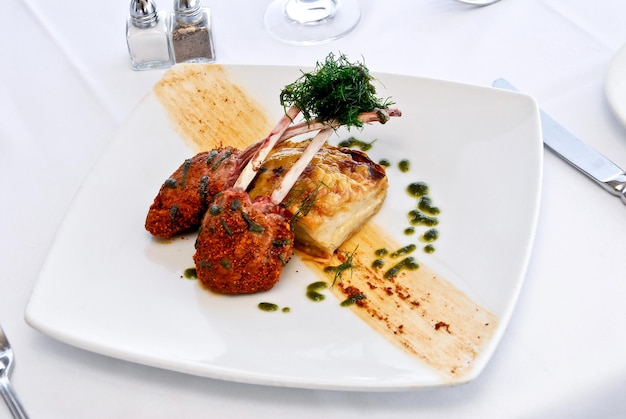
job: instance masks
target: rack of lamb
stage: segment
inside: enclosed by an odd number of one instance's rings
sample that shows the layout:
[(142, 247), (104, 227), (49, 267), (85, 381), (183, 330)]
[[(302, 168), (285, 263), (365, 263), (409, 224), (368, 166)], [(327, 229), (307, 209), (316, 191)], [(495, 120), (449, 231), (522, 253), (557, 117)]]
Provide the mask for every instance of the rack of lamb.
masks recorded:
[[(355, 150), (330, 146), (325, 142), (338, 126), (362, 128), (367, 123), (376, 122), (385, 123), (392, 117), (402, 115), (398, 109), (389, 108), (392, 102), (376, 98), (371, 76), (363, 64), (352, 64), (342, 55), (337, 58), (331, 53), (312, 73), (305, 73), (295, 82), (285, 87), (279, 96), (286, 111), (269, 135), (241, 151), (228, 146), (198, 154), (184, 162), (164, 183), (149, 210), (146, 220), (146, 229), (156, 237), (167, 237), (199, 227), (194, 257), (198, 278), (208, 289), (225, 294), (246, 294), (269, 290), (278, 282), (282, 269), (291, 257), (294, 246), (315, 257), (328, 257), (378, 210), (386, 195), (387, 179), (383, 168), (369, 159), (366, 154)], [(294, 137), (308, 134), (319, 130), (312, 139), (293, 141)], [(298, 124), (292, 124), (300, 114), (305, 120)]]

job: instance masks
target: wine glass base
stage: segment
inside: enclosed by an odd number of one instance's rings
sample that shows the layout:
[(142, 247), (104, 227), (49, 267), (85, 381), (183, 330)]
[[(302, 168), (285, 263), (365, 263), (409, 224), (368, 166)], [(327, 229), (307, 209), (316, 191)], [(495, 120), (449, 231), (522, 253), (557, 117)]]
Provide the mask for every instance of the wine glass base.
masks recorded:
[(274, 0), (268, 7), (265, 12), (264, 21), (266, 29), (272, 36), (281, 41), (293, 44), (303, 45), (324, 43), (344, 36), (354, 29), (360, 20), (360, 9), (357, 0), (338, 0), (334, 14), (328, 18), (309, 23), (300, 23), (292, 19), (285, 12), (286, 3), (291, 0)]

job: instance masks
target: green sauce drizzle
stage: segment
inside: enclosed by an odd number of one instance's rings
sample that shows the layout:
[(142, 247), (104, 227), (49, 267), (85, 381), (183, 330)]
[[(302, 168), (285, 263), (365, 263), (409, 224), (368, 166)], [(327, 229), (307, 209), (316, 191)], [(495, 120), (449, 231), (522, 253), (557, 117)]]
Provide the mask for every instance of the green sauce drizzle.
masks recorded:
[(379, 259), (377, 259), (372, 262), (372, 268), (377, 269), (379, 269), (383, 267), (385, 263), (385, 260), (381, 258)]
[(434, 226), (438, 224), (438, 219), (427, 215), (418, 210), (413, 210), (409, 212), (409, 218), (411, 225), (415, 225)]
[(278, 310), (278, 305), (268, 302), (262, 302), (258, 304), (258, 308), (263, 311), (269, 312), (273, 312)]
[(428, 214), (433, 215), (437, 215), (440, 213), (440, 209), (432, 205), (432, 199), (427, 196), (423, 196), (419, 199), (417, 208)]
[(407, 190), (408, 194), (414, 197), (420, 197), (428, 194), (429, 193), (429, 189), (428, 185), (424, 182), (415, 182), (408, 185)]
[(409, 254), (415, 250), (417, 245), (413, 244), (409, 244), (409, 245), (403, 247), (391, 253), (390, 256), (395, 258), (396, 257), (404, 255)]
[(322, 294), (318, 291), (328, 288), (328, 283), (322, 281), (318, 281), (308, 285), (306, 291), (306, 296), (311, 300), (317, 302), (323, 301), (325, 299), (325, 295)]
[(428, 230), (422, 235), (422, 239), (425, 241), (430, 242), (437, 240), (439, 236), (439, 233), (437, 229), (433, 228)]
[(386, 279), (390, 279), (398, 275), (402, 269), (415, 270), (419, 268), (419, 263), (412, 257), (407, 257), (391, 268), (385, 272), (384, 277)]
[(344, 307), (352, 305), (361, 300), (368, 298), (364, 295), (366, 294), (359, 293), (351, 296), (345, 300), (340, 303), (340, 305)]
[(390, 252), (387, 249), (383, 248), (375, 250), (375, 255), (378, 256), (384, 256), (388, 254)]
[(373, 144), (373, 143), (377, 141), (376, 139), (371, 142), (366, 142), (359, 140), (354, 137), (351, 137), (338, 143), (339, 148), (340, 147), (347, 147), (351, 148), (356, 147), (363, 151), (368, 151), (372, 148)]

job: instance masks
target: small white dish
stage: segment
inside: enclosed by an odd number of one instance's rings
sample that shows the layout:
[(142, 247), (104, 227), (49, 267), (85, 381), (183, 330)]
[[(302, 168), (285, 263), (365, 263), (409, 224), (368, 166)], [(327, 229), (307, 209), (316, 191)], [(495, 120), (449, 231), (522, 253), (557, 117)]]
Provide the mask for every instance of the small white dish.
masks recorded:
[[(197, 282), (182, 279), (184, 269), (192, 266), (194, 234), (165, 245), (158, 243), (144, 230), (145, 214), (161, 184), (182, 161), (194, 154), (170, 127), (165, 111), (153, 93), (149, 93), (130, 116), (82, 186), (58, 234), (40, 274), (25, 313), (29, 325), (62, 342), (105, 355), (143, 364), (202, 376), (249, 383), (340, 390), (398, 390), (450, 385), (432, 370), (384, 339), (331, 296), (322, 303), (313, 303), (305, 297), (305, 286), (318, 279), (296, 257), (288, 264), (282, 281), (272, 290), (263, 294), (233, 297), (214, 295), (201, 288)], [(362, 140), (379, 139), (369, 155), (376, 161), (383, 157), (395, 162), (408, 157), (413, 167), (409, 175), (391, 168), (389, 197), (374, 222), (391, 229), (406, 223), (405, 210), (393, 207), (397, 199), (406, 199), (407, 179), (427, 181), (442, 213), (442, 234), (435, 253), (423, 257), (423, 263), (446, 272), (445, 278), (499, 318), (497, 329), (462, 382), (473, 380), (483, 370), (501, 338), (515, 306), (531, 253), (539, 205), (543, 151), (537, 105), (531, 97), (518, 93), (409, 76), (375, 74), (382, 83), (379, 96), (392, 96), (404, 116), (383, 126), (375, 124), (356, 134)], [(224, 66), (228, 75), (278, 119), (282, 111), (277, 98), (280, 89), (300, 76), (299, 68), (266, 66)], [(256, 307), (263, 300), (292, 308), (290, 313), (266, 313)]]

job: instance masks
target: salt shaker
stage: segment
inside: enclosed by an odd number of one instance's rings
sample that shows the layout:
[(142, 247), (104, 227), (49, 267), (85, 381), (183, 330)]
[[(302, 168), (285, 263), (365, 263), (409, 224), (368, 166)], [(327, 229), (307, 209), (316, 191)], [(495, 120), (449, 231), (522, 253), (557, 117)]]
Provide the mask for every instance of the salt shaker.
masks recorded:
[(131, 0), (129, 14), (126, 26), (126, 38), (132, 66), (134, 70), (144, 70), (171, 67), (174, 63), (170, 39), (168, 31), (169, 27), (169, 14), (163, 11), (157, 11), (156, 6), (153, 0)]
[(211, 29), (210, 14), (210, 9), (201, 7), (200, 0), (174, 0), (174, 8), (173, 17), (171, 21), (171, 35), (174, 54), (175, 62), (180, 63), (209, 63), (215, 61), (215, 55)]

